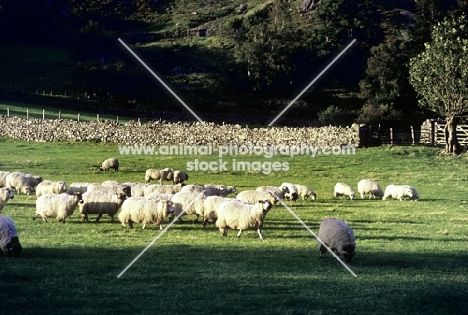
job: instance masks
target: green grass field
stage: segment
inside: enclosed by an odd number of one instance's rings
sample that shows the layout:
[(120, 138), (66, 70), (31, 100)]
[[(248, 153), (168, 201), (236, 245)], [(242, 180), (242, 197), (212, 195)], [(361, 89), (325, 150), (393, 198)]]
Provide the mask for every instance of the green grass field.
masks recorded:
[[(247, 230), (238, 240), (233, 230), (225, 237), (212, 225), (206, 227), (192, 222), (193, 217), (186, 216), (183, 223), (173, 225), (140, 259), (118, 279), (117, 275), (161, 232), (153, 224), (142, 231), (137, 223), (134, 229), (126, 228), (104, 216), (99, 223), (82, 223), (77, 211), (62, 224), (53, 219), (46, 223), (33, 219), (36, 196), (16, 195), (1, 212), (14, 219), (23, 248), (22, 256), (13, 260), (0, 255), (0, 297), (2, 302), (1, 314), (172, 314), (467, 314), (468, 278), (468, 185), (466, 173), (467, 156), (443, 157), (436, 155), (440, 148), (417, 147), (386, 147), (357, 149), (355, 155), (301, 156), (293, 158), (274, 156), (271, 161), (289, 162), (289, 170), (264, 175), (258, 172), (190, 172), (189, 183), (209, 183), (235, 185), (239, 191), (262, 185), (277, 185), (287, 181), (309, 185), (317, 192), (318, 201), (286, 203), (315, 233), (323, 218), (331, 216), (341, 218), (350, 224), (356, 236), (357, 253), (349, 267), (357, 274), (356, 279), (329, 254), (319, 259), (316, 239), (282, 206), (274, 207), (266, 217), (263, 232), (265, 240), (261, 242), (255, 231)], [(117, 145), (86, 143), (31, 143), (1, 139), (0, 170), (29, 172), (53, 180), (101, 182), (110, 179), (121, 181), (143, 181), (145, 169), (168, 167), (183, 169), (193, 160), (216, 161), (217, 156), (149, 156), (119, 155)], [(410, 184), (417, 188), (421, 197), (419, 202), (388, 200), (333, 200), (333, 185), (340, 180), (355, 186), (362, 178), (374, 178), (383, 186), (390, 184)], [(100, 161), (112, 156), (118, 157), (122, 165), (119, 172), (98, 172)], [(225, 156), (224, 161), (240, 160), (257, 161), (258, 157)]]

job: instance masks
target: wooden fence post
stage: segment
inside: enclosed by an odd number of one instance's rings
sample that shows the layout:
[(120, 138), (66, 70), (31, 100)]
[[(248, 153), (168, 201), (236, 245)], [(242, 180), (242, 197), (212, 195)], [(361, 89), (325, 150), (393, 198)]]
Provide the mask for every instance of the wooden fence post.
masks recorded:
[(394, 145), (393, 144), (393, 128), (390, 128), (390, 144)]
[(59, 111), (58, 114), (58, 119), (61, 119), (61, 111)]
[(80, 122), (80, 113), (78, 113), (77, 116), (77, 121)]
[(26, 112), (26, 119), (29, 120), (29, 109), (27, 109)]
[(97, 114), (97, 122), (100, 122), (99, 114)]
[(412, 145), (416, 144), (415, 143), (415, 141), (414, 128), (415, 127), (411, 126), (411, 133)]
[(45, 118), (45, 109), (43, 109), (42, 119), (44, 120)]
[(11, 108), (7, 107), (7, 116), (9, 119), (10, 115), (10, 109)]

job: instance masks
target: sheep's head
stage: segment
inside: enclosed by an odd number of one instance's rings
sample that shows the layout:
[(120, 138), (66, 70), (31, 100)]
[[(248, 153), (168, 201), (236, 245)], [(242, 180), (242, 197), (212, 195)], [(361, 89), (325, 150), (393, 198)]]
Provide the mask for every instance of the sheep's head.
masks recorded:
[(8, 199), (12, 199), (14, 198), (14, 194), (12, 189), (8, 187), (4, 187), (6, 188), (2, 188), (6, 191), (6, 196)]
[(21, 243), (20, 245), (18, 237), (13, 237), (10, 242), (6, 246), (7, 250), (8, 248), (7, 256), (10, 257), (18, 257), (20, 254), (22, 250)]
[(351, 261), (355, 254), (355, 244), (351, 243), (346, 243), (348, 244), (343, 244), (340, 251), (339, 252), (340, 258), (341, 258), (345, 259), (348, 263), (351, 262)]

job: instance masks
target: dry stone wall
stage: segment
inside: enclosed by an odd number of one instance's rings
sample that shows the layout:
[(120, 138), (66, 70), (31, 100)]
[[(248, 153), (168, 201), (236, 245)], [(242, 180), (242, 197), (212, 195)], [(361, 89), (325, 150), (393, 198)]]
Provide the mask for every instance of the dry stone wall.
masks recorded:
[(165, 145), (169, 144), (186, 145), (227, 145), (231, 144), (264, 146), (269, 145), (288, 145), (329, 146), (348, 145), (359, 146), (359, 126), (343, 127), (330, 126), (320, 127), (280, 127), (250, 128), (237, 125), (208, 123), (204, 125), (200, 123), (154, 121), (141, 124), (135, 121), (131, 121), (124, 125), (110, 121), (100, 121), (85, 122), (63, 119), (27, 119), (15, 117), (0, 117), (0, 129), (2, 136), (25, 141), (48, 142), (58, 141), (77, 142), (102, 142), (132, 145), (136, 144), (147, 145)]

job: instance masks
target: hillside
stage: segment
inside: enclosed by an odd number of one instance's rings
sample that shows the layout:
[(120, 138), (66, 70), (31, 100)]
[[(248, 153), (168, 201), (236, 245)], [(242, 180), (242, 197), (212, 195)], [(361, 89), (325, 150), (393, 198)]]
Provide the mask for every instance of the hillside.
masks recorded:
[[(357, 43), (345, 54), (289, 109), (280, 123), (315, 124), (348, 124), (354, 121), (364, 104), (382, 92), (362, 89), (373, 85), (365, 83), (369, 78), (369, 58), (384, 58), (372, 50), (381, 45), (397, 47), (392, 53), (400, 59), (391, 64), (382, 59), (380, 64), (386, 67), (401, 67), (404, 72), (407, 59), (419, 48), (420, 40), (414, 36), (427, 36), (427, 27), (445, 13), (456, 10), (458, 5), (446, 2), (420, 30), (416, 22), (422, 11), (410, 0), (378, 1), (361, 0), (355, 3), (325, 0), (315, 1), (311, 11), (304, 12), (299, 9), (303, 1), (137, 1), (37, 1), (29, 0), (21, 4), (11, 1), (0, 2), (0, 27), (5, 30), (0, 36), (0, 98), (9, 99), (13, 91), (23, 95), (59, 94), (63, 96), (90, 100), (103, 110), (108, 107), (113, 109), (146, 111), (155, 116), (159, 112), (184, 112), (183, 107), (127, 50), (118, 42), (119, 37), (193, 109), (215, 121), (217, 113), (228, 114), (235, 120), (244, 120), (248, 117), (274, 117), (355, 38)], [(396, 99), (385, 96), (379, 98), (379, 102), (392, 104), (404, 116), (418, 117), (416, 99), (405, 77), (400, 78), (386, 78), (389, 83), (398, 80), (401, 91)], [(378, 68), (376, 73), (387, 73)], [(65, 97), (62, 107), (68, 103)]]

